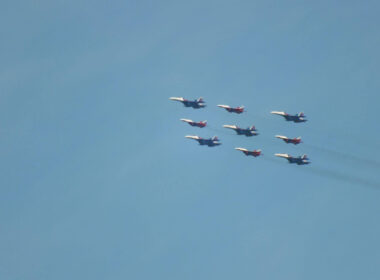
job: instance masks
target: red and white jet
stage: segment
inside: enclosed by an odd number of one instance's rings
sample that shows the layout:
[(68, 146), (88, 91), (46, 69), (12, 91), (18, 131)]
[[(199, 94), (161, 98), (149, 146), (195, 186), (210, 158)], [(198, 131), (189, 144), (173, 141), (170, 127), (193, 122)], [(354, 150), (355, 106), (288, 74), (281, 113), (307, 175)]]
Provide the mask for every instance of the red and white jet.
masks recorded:
[(236, 107), (234, 108), (227, 105), (217, 105), (218, 107), (223, 108), (229, 112), (231, 113), (235, 113), (240, 114), (244, 112), (244, 106)]
[(259, 149), (260, 150), (256, 150), (250, 151), (244, 148), (238, 148), (240, 147), (234, 149), (241, 151), (247, 156), (252, 155), (250, 156), (257, 157), (261, 155), (261, 150)]
[(205, 121), (195, 122), (189, 119), (180, 119), (180, 120), (189, 124), (189, 125), (201, 128), (205, 127), (207, 125), (207, 121)]
[(292, 139), (285, 136), (277, 135), (274, 137), (281, 139), (285, 142), (287, 143), (291, 143), (295, 145), (302, 143), (301, 138), (301, 137), (294, 138)]

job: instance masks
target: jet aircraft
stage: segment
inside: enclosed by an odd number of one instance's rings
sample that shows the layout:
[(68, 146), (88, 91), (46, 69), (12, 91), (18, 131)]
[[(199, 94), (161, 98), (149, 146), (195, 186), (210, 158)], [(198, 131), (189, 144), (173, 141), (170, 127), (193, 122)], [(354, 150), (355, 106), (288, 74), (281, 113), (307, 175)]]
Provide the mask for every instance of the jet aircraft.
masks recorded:
[(296, 123), (302, 122), (306, 122), (307, 120), (304, 118), (306, 117), (303, 112), (299, 113), (300, 114), (292, 115), (288, 114), (285, 112), (275, 111), (271, 111), (272, 114), (274, 114), (282, 116), (287, 120), (285, 121), (292, 121)]
[(205, 127), (207, 125), (207, 121), (205, 121), (195, 122), (189, 119), (179, 119), (182, 121), (187, 123), (192, 126), (195, 126), (201, 128)]
[(277, 135), (274, 137), (281, 139), (285, 142), (287, 143), (291, 143), (295, 145), (302, 143), (301, 138), (301, 137), (294, 138), (292, 139), (285, 136)]
[(255, 127), (256, 126), (252, 126), (245, 129), (243, 128), (241, 128), (235, 125), (223, 125), (223, 127), (235, 130), (235, 132), (239, 135), (244, 135), (248, 137), (250, 136), (254, 136), (258, 135), (257, 131)]
[(288, 154), (282, 154), (276, 153), (275, 156), (280, 157), (287, 159), (289, 163), (296, 163), (298, 165), (303, 165), (310, 164), (309, 157), (308, 159), (307, 155), (303, 155), (298, 157), (294, 157)]
[(183, 103), (185, 107), (191, 107), (195, 109), (203, 108), (206, 107), (205, 103), (202, 97), (192, 101), (190, 100), (188, 100), (182, 97), (170, 97), (169, 99), (171, 100), (178, 101)]
[(259, 149), (260, 150), (256, 150), (250, 151), (244, 148), (238, 148), (240, 147), (234, 149), (241, 151), (247, 156), (252, 155), (250, 156), (257, 157), (261, 155), (261, 150)]
[(210, 147), (212, 147), (216, 146), (221, 145), (221, 141), (220, 143), (219, 140), (217, 136), (211, 137), (213, 138), (205, 139), (198, 136), (195, 136), (189, 135), (184, 137), (187, 137), (185, 138), (193, 139), (199, 142), (200, 145), (206, 145)]
[(218, 107), (226, 109), (227, 111), (231, 113), (235, 113), (240, 114), (244, 112), (244, 106), (236, 107), (234, 108), (227, 105), (217, 105)]

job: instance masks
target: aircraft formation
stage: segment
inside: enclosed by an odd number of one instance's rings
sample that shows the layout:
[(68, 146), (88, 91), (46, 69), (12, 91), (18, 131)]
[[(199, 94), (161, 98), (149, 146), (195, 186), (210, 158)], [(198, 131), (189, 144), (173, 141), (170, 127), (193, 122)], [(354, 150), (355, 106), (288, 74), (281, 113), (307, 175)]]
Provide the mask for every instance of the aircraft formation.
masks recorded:
[[(206, 103), (202, 97), (194, 100), (189, 100), (182, 97), (169, 97), (170, 100), (181, 102), (186, 107), (190, 107), (197, 109), (206, 108)], [(306, 165), (311, 163), (307, 155), (295, 156), (285, 153), (276, 153), (274, 156), (284, 158), (291, 164)], [(222, 127), (234, 130), (237, 135), (245, 135), (246, 137), (250, 137), (259, 135), (255, 126), (251, 126), (246, 128), (242, 128), (235, 125), (226, 124)], [(303, 112), (293, 115), (287, 113), (283, 111), (271, 111), (270, 113), (284, 117), (286, 121), (297, 123), (307, 122), (306, 117)], [(201, 145), (205, 145), (209, 147), (214, 147), (222, 144), (217, 136), (210, 138), (205, 138), (195, 135), (187, 135), (185, 138), (196, 140)], [(275, 135), (275, 137), (284, 141), (285, 143), (297, 145), (303, 143), (301, 137), (291, 138), (281, 135)], [(224, 109), (230, 113), (242, 114), (245, 110), (245, 106), (233, 107), (226, 105), (218, 105), (216, 106)], [(235, 150), (241, 151), (247, 156), (259, 157), (263, 155), (260, 149), (256, 149), (251, 151), (245, 148), (240, 147), (236, 147)], [(191, 126), (196, 127), (203, 128), (207, 126), (207, 121), (201, 121), (197, 122), (190, 119), (181, 118), (180, 120), (187, 123)]]

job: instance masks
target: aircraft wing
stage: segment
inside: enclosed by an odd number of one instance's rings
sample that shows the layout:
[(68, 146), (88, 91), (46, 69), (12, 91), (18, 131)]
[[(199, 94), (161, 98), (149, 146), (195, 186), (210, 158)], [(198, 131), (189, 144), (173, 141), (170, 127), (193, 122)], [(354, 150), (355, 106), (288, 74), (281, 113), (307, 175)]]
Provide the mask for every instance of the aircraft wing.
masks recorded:
[(290, 158), (292, 157), (288, 154), (284, 154), (276, 153), (275, 156), (280, 157), (287, 158), (285, 159)]
[(242, 148), (238, 147), (234, 149), (244, 152), (248, 152), (248, 150), (244, 148)]
[(186, 100), (182, 97), (170, 97), (169, 99), (171, 100), (178, 101), (182, 102)]
[(280, 116), (285, 116), (288, 114), (286, 112), (280, 111), (271, 111), (271, 114), (282, 115)]
[(227, 105), (217, 105), (218, 107), (226, 109), (230, 109), (231, 107)]

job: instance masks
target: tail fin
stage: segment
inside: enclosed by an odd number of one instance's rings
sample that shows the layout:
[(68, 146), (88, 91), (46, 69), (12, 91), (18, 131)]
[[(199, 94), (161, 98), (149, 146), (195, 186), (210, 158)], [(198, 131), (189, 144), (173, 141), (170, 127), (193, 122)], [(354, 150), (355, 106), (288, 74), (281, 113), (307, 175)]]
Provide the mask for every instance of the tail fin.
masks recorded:
[(308, 157), (306, 154), (302, 155), (301, 159), (302, 158), (304, 160), (308, 160)]
[(249, 129), (249, 130), (256, 131), (256, 129), (254, 125), (252, 125)]
[(202, 97), (201, 97), (197, 99), (197, 102), (202, 103), (204, 103), (204, 101)]
[(261, 154), (262, 150), (260, 149), (259, 149), (255, 151), (259, 154)]
[(305, 116), (303, 112), (301, 112), (297, 115), (300, 117), (305, 117)]
[(216, 136), (215, 136), (211, 138), (213, 139), (211, 140), (215, 141), (219, 141), (219, 138)]

